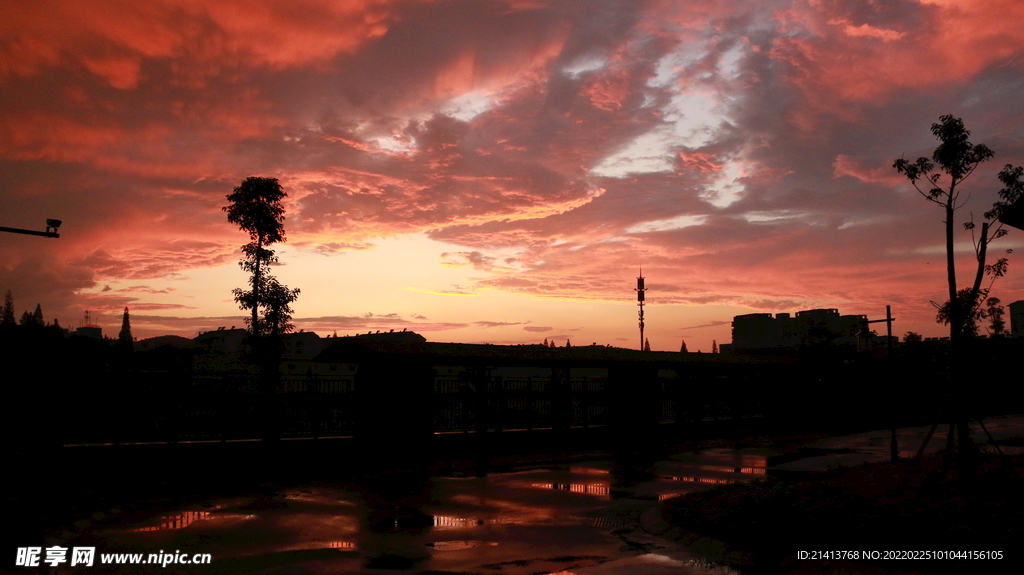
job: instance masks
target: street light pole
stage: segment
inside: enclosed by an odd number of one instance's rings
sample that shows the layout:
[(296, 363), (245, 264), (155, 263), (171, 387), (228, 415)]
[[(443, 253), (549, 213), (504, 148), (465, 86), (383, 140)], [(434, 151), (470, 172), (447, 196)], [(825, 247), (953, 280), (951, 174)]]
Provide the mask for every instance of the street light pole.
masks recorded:
[(63, 222), (61, 220), (51, 219), (46, 219), (46, 230), (42, 231), (30, 230), (18, 228), (13, 228), (0, 226), (0, 232), (17, 233), (29, 235), (33, 235), (52, 238), (58, 238), (61, 236), (56, 232)]

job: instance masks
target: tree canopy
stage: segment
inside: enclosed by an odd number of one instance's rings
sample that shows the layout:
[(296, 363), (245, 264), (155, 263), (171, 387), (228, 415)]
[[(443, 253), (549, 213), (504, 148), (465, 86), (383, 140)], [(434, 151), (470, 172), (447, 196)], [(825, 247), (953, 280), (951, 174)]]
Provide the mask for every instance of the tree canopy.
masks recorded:
[(985, 212), (980, 234), (975, 236), (976, 227), (973, 219), (962, 226), (973, 234), (977, 266), (971, 286), (959, 289), (956, 274), (954, 240), (954, 213), (964, 205), (966, 198), (961, 198), (961, 183), (970, 176), (980, 164), (994, 157), (994, 152), (984, 144), (973, 144), (969, 139), (970, 131), (966, 129), (962, 120), (951, 115), (942, 115), (938, 123), (931, 124), (931, 132), (940, 142), (930, 158), (922, 157), (913, 162), (902, 158), (895, 160), (893, 167), (901, 174), (905, 175), (914, 187), (925, 199), (942, 207), (945, 213), (945, 232), (948, 300), (943, 304), (934, 304), (939, 311), (937, 321), (950, 325), (950, 337), (953, 342), (975, 334), (977, 329), (976, 321), (984, 314), (980, 307), (990, 289), (981, 287), (984, 275), (991, 275), (993, 280), (1004, 275), (1008, 264), (1008, 258), (1001, 258), (991, 265), (986, 264), (988, 247), (991, 241), (1004, 235), (1008, 232), (998, 220), (999, 215), (1021, 196), (1023, 186), (1021, 180), (1024, 169), (1007, 164), (998, 176), (1005, 186), (991, 210)]
[(246, 320), (253, 335), (280, 335), (294, 327), (289, 323), (292, 311), (290, 304), (296, 300), (300, 290), (286, 288), (267, 270), (268, 266), (277, 262), (275, 252), (267, 246), (287, 241), (283, 224), (285, 211), (281, 202), (287, 196), (276, 178), (248, 177), (226, 197), (230, 203), (222, 209), (228, 214), (228, 221), (249, 234), (250, 242), (240, 247), (244, 257), (239, 263), (241, 269), (249, 274), (249, 291), (238, 288), (232, 291), (241, 310), (251, 311), (251, 317)]
[(284, 208), (280, 202), (287, 196), (276, 178), (248, 177), (226, 197), (230, 204), (222, 208), (228, 215), (228, 220), (250, 235), (251, 242), (260, 247), (286, 241), (283, 224), (284, 220)]

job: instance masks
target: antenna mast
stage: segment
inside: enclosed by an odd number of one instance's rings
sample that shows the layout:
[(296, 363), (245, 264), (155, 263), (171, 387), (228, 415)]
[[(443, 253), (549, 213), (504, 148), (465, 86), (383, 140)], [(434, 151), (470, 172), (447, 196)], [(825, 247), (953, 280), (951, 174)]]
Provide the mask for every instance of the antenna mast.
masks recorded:
[(644, 329), (645, 325), (644, 320), (644, 315), (645, 293), (646, 289), (644, 285), (644, 278), (642, 274), (642, 266), (640, 269), (640, 275), (637, 279), (637, 288), (634, 289), (637, 293), (639, 312), (640, 350), (644, 350)]

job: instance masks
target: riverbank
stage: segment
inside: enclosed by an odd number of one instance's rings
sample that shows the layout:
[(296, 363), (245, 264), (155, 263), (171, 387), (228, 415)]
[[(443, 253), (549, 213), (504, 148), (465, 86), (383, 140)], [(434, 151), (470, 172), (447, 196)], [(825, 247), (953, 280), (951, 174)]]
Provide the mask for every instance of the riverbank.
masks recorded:
[[(665, 501), (658, 516), (647, 518), (650, 531), (683, 544), (714, 561), (725, 563), (744, 573), (788, 572), (793, 573), (973, 573), (981, 570), (1005, 572), (1021, 563), (1020, 549), (1024, 549), (1024, 500), (1019, 496), (1024, 485), (1024, 456), (981, 455), (973, 472), (964, 474), (945, 464), (940, 455), (928, 456), (917, 462), (872, 463), (820, 472), (793, 473), (745, 484), (728, 485)], [(928, 560), (884, 559), (886, 552), (914, 556), (923, 552), (942, 553), (944, 557)], [(878, 551), (882, 558), (864, 560), (863, 551)], [(822, 551), (840, 553), (840, 559), (819, 558)], [(983, 559), (993, 552), (1001, 552), (1002, 559)], [(971, 559), (962, 559), (963, 552), (969, 552)], [(953, 559), (944, 556), (953, 551)]]

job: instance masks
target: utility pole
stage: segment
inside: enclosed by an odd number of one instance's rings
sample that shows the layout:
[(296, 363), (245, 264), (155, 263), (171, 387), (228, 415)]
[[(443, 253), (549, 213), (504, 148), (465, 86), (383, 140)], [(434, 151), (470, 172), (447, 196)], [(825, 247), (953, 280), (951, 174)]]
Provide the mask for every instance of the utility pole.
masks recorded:
[(867, 324), (876, 323), (881, 323), (883, 322), (887, 324), (887, 347), (890, 352), (892, 348), (892, 322), (896, 320), (891, 314), (891, 305), (886, 305), (886, 319), (870, 320), (863, 321), (863, 331), (867, 331)]
[(634, 289), (637, 293), (639, 312), (640, 350), (644, 351), (644, 329), (645, 325), (644, 320), (644, 315), (645, 293), (646, 289), (644, 285), (644, 278), (642, 274), (642, 266), (640, 269), (640, 275), (637, 279), (637, 288)]

